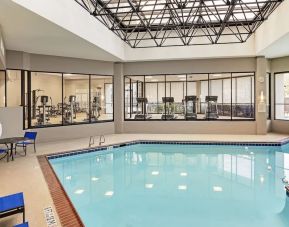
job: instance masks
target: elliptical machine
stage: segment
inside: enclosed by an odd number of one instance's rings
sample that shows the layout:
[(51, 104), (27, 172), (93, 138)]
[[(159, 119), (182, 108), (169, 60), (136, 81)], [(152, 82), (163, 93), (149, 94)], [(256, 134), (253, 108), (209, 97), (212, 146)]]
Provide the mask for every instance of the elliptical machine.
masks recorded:
[(205, 100), (207, 104), (205, 114), (205, 119), (209, 119), (214, 120), (219, 118), (218, 113), (218, 108), (217, 104), (218, 96), (206, 96)]
[(66, 106), (65, 104), (64, 115), (64, 122), (69, 123), (73, 123), (74, 119), (76, 119), (75, 105), (76, 101), (76, 96), (72, 95), (70, 95), (69, 98), (69, 102)]
[(151, 115), (147, 114), (148, 100), (147, 98), (139, 97), (137, 99), (137, 115), (136, 113), (135, 118), (136, 120), (151, 119), (152, 117)]
[(101, 110), (100, 97), (96, 96), (93, 99), (93, 101), (91, 105), (91, 120), (97, 121), (101, 114), (100, 113)]
[(197, 96), (185, 96), (184, 103), (185, 115), (185, 119), (189, 120), (193, 120), (197, 119), (197, 100), (198, 100)]
[(164, 107), (165, 112), (166, 113), (162, 114), (161, 119), (164, 120), (171, 120), (176, 119), (174, 108), (174, 97), (162, 97), (163, 105), (164, 103), (165, 109)]

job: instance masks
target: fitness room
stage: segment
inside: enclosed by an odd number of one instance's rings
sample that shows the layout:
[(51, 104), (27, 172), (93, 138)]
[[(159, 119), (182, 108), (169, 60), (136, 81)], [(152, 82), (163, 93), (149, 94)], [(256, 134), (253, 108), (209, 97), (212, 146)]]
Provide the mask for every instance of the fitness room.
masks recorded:
[(78, 0), (0, 0), (0, 227), (192, 227), (289, 227), (289, 0), (154, 1)]
[[(1, 106), (5, 106), (5, 102), (9, 106), (22, 106), (22, 96), (25, 103), (24, 113), (26, 128), (34, 128), (86, 123), (113, 121), (113, 76), (97, 75), (90, 75), (62, 73), (38, 72), (30, 72), (24, 71), (21, 78), (21, 70), (7, 70), (5, 74), (1, 79), (1, 90), (2, 94), (7, 93), (1, 100)], [(25, 95), (21, 94), (21, 83), (24, 83)], [(4, 89), (5, 80), (7, 89)]]

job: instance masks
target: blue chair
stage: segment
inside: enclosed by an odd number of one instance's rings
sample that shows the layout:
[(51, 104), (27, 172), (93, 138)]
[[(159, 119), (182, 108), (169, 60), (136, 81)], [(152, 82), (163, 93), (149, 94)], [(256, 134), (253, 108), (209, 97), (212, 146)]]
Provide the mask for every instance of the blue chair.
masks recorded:
[(16, 227), (29, 227), (29, 226), (28, 222), (27, 222), (13, 226)]
[(23, 217), (23, 224), (25, 221), (25, 214), (24, 199), (22, 191), (21, 193), (18, 193), (2, 197), (0, 197), (0, 218), (2, 218), (10, 216), (15, 214), (22, 213)]
[(1, 160), (7, 156), (7, 163), (9, 160), (9, 150), (7, 145), (6, 144), (7, 147), (0, 147), (0, 154), (6, 154), (4, 156), (0, 158), (0, 160)]
[(22, 147), (25, 153), (26, 156), (27, 146), (28, 145), (34, 145), (34, 152), (36, 152), (36, 142), (37, 132), (25, 132), (24, 137), (28, 140), (22, 141), (17, 143), (15, 147), (15, 154), (16, 152), (17, 147)]

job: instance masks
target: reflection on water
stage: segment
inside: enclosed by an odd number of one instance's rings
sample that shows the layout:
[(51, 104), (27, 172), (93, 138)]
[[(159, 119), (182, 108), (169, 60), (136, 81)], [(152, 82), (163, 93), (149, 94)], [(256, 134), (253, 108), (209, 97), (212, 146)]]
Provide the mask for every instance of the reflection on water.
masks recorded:
[(288, 203), (282, 179), (285, 175), (289, 180), (289, 146), (278, 147), (228, 146), (172, 145), (157, 145), (135, 145), (106, 151), (51, 160), (54, 169), (86, 226), (99, 227), (155, 227), (164, 226), (168, 227), (191, 226), (219, 226), (224, 227), (241, 226), (254, 227), (258, 226), (267, 227), (278, 227), (289, 226)]

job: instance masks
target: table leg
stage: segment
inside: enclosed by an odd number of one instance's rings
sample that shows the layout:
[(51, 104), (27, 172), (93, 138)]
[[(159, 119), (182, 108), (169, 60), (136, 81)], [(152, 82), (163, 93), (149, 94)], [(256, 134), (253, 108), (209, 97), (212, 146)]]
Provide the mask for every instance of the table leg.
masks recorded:
[(13, 145), (15, 144), (11, 143), (10, 146), (10, 152), (11, 160), (14, 161), (13, 149)]

